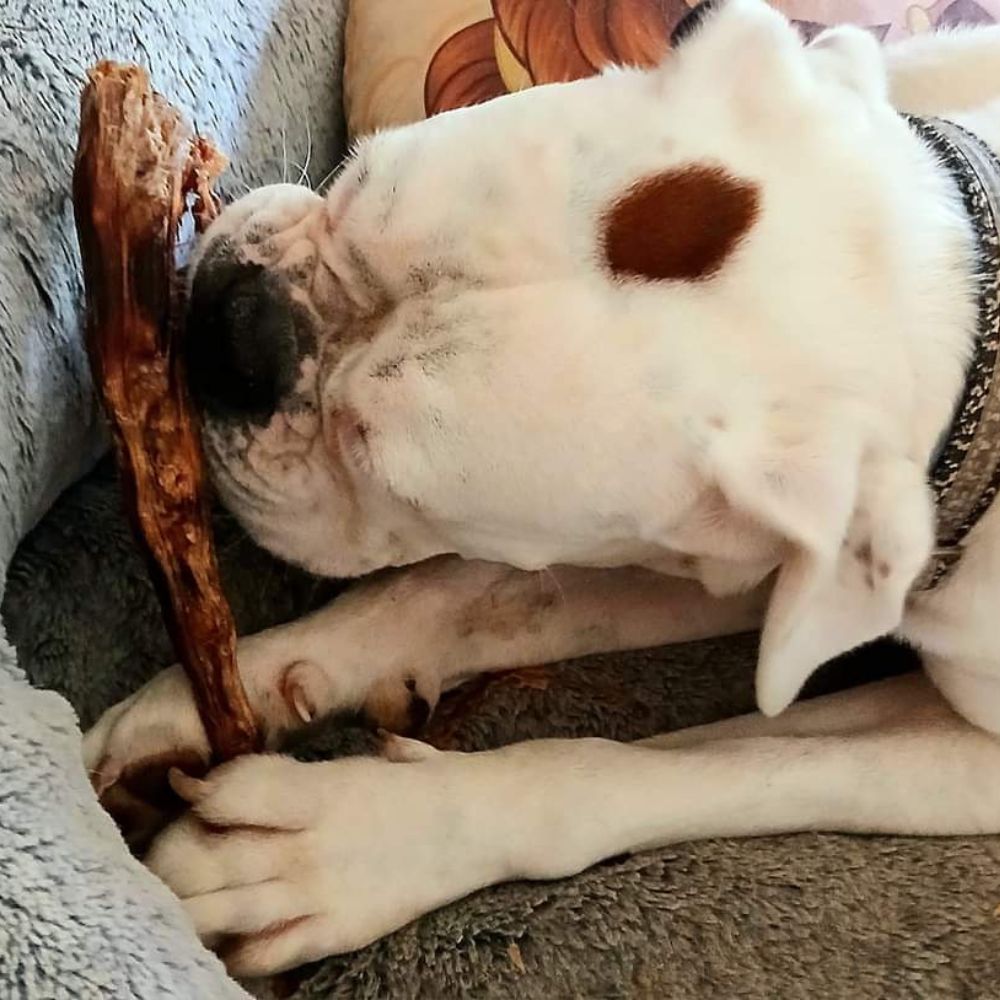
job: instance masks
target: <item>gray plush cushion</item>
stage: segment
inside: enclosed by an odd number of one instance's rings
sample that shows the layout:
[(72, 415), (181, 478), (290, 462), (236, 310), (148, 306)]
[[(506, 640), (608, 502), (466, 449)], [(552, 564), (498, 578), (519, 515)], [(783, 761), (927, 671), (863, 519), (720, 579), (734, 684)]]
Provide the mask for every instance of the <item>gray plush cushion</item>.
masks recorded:
[[(340, 0), (6, 0), (0, 4), (0, 588), (16, 544), (64, 487), (91, 466), (104, 445), (80, 341), (80, 279), (69, 192), (79, 95), (86, 67), (104, 56), (140, 61), (150, 68), (157, 87), (184, 106), (234, 157), (231, 188), (282, 178), (285, 154), (302, 161), (311, 145), (313, 178), (317, 180), (336, 163), (342, 149), (339, 66), (344, 3)], [(69, 705), (56, 695), (29, 688), (0, 629), (0, 997), (40, 999), (242, 997), (215, 959), (200, 948), (175, 899), (129, 857), (113, 826), (95, 803), (82, 767), (79, 731)]]

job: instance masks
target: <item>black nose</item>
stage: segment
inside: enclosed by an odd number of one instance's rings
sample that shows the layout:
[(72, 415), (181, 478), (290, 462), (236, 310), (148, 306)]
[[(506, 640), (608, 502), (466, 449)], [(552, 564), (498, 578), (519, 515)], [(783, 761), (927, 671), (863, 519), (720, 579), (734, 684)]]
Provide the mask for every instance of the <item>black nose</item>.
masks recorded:
[(266, 422), (278, 408), (283, 398), (293, 390), (297, 363), (296, 311), (282, 282), (259, 265), (237, 260), (222, 247), (223, 252), (209, 253), (199, 265), (194, 277), (188, 308), (184, 346), (189, 386), (197, 404), (208, 414)]

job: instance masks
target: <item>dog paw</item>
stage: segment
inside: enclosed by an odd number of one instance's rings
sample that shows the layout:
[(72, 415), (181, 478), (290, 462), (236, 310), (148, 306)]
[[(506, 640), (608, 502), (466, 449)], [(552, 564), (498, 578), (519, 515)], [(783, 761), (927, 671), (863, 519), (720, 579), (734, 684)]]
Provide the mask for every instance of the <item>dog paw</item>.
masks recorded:
[(157, 838), (145, 862), (182, 899), (200, 937), (219, 952), (234, 976), (267, 976), (328, 955), (357, 949), (434, 908), (504, 877), (501, 797), (490, 791), (489, 768), (480, 766), (489, 755), (444, 754), (413, 740), (384, 736), (384, 758), (352, 758), (333, 762), (303, 763), (280, 756), (248, 756), (219, 767), (202, 780), (172, 772), (173, 785), (192, 809)]
[(136, 693), (108, 709), (83, 738), (83, 757), (95, 792), (119, 825), (133, 849), (140, 849), (166, 820), (178, 811), (178, 804), (167, 783), (167, 773), (171, 767), (180, 767), (190, 773), (203, 773), (209, 768), (210, 748), (186, 678), (180, 667), (173, 667), (162, 672)]
[[(333, 712), (363, 712), (375, 727), (398, 733), (418, 734), (437, 702), (441, 688), (436, 673), (411, 671), (398, 664), (366, 666), (341, 630), (328, 627), (317, 629), (315, 620), (308, 619), (241, 640), (238, 651), (239, 667), (247, 695), (269, 749), (276, 749), (285, 735)], [(211, 751), (186, 675), (178, 665), (161, 673), (135, 694), (107, 710), (84, 738), (84, 759), (95, 791), (118, 823), (133, 849), (139, 850), (166, 821), (178, 815), (181, 805), (166, 779), (171, 766), (192, 774), (204, 774), (211, 760)]]
[[(121, 828), (132, 849), (140, 850), (153, 834), (180, 811), (183, 805), (169, 787), (168, 772), (175, 767), (189, 774), (204, 774), (210, 765), (211, 749), (186, 676), (178, 665), (161, 672), (136, 693), (108, 709), (83, 738), (83, 757), (95, 792)], [(306, 724), (328, 709), (330, 687), (321, 671), (311, 663), (297, 661), (273, 672), (266, 685), (247, 684), (248, 694), (268, 744), (273, 746), (285, 731)]]

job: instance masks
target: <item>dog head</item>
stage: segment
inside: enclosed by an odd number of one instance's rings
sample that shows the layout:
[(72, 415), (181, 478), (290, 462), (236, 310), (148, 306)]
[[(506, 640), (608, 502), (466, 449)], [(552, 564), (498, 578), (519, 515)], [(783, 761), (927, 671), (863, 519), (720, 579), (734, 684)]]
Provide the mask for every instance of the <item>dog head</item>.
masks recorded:
[(931, 539), (923, 433), (911, 420), (915, 385), (897, 334), (904, 324), (895, 259), (885, 247), (909, 207), (883, 195), (910, 139), (889, 106), (879, 49), (864, 32), (838, 29), (805, 47), (787, 21), (759, 0), (730, 0), (686, 25), (668, 62), (653, 72), (619, 69), (576, 83), (539, 88), (366, 138), (325, 197), (290, 185), (260, 189), (222, 212), (193, 260), (188, 351), (193, 389), (206, 417), (206, 448), (222, 497), (262, 545), (319, 573), (347, 576), (448, 552), (520, 566), (648, 564), (688, 572), (719, 593), (778, 574), (762, 647), (759, 693), (763, 709), (777, 712), (822, 659), (898, 625), (906, 591), (926, 558)]

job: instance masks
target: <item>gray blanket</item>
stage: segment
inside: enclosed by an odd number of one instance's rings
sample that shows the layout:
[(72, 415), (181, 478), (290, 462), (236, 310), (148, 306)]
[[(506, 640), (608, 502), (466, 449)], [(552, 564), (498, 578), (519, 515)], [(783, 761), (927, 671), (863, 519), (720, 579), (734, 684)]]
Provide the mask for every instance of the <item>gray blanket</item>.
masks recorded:
[[(282, 178), (286, 150), (301, 163), (311, 149), (314, 180), (334, 164), (342, 148), (338, 74), (342, 21), (340, 0), (34, 0), (5, 0), (0, 5), (0, 582), (19, 538), (37, 521), (61, 490), (91, 466), (104, 445), (86, 374), (79, 328), (79, 273), (69, 191), (79, 92), (86, 66), (105, 56), (137, 60), (148, 66), (158, 87), (189, 109), (203, 129), (217, 137), (237, 165), (228, 182), (235, 186)], [(0, 630), (0, 998), (155, 998), (234, 997), (243, 995), (214, 959), (199, 947), (171, 896), (131, 860), (115, 831), (93, 800), (79, 758), (79, 731), (70, 705), (54, 694), (33, 691), (27, 686)], [(290, 164), (286, 172), (295, 180), (300, 171)]]
[[(610, 862), (574, 879), (552, 884), (504, 886), (456, 904), (355, 955), (325, 962), (299, 983), (298, 997), (558, 997), (931, 998), (1000, 997), (998, 839), (942, 841), (803, 836), (693, 845)], [(306, 157), (302, 122), (311, 121), (314, 179), (335, 159), (339, 134), (335, 116), (339, 26), (335, 0), (219, 0), (210, 7), (191, 0), (112, 4), (109, 0), (7, 0), (0, 13), (0, 568), (59, 491), (90, 465), (100, 446), (78, 336), (78, 281), (67, 191), (76, 101), (83, 66), (102, 55), (138, 58), (151, 66), (160, 87), (186, 104), (232, 152), (248, 183), (282, 176), (282, 122), (294, 158)], [(22, 666), (38, 690), (27, 687), (9, 647), (0, 642), (0, 998), (225, 998), (245, 995), (194, 939), (171, 897), (133, 861), (91, 796), (79, 759), (79, 730), (67, 698), (84, 724), (171, 658), (155, 603), (120, 516), (114, 484), (105, 467), (67, 493), (20, 549), (9, 573), (3, 613)], [(470, 749), (534, 735), (599, 733), (624, 738), (719, 717), (749, 708), (754, 639), (749, 637), (667, 651), (606, 657), (502, 680), (448, 705), (453, 744)], [(331, 596), (332, 586), (274, 564), (222, 517), (218, 524), (225, 577), (243, 631), (286, 618)], [(341, 722), (313, 735), (298, 751), (321, 755), (364, 748), (366, 735)], [(848, 666), (854, 673), (894, 666), (898, 654), (882, 647)]]
[[(755, 1000), (1000, 998), (1000, 922), (993, 912), (1000, 900), (1000, 838), (933, 840), (823, 836), (797, 836), (682, 846), (604, 864), (576, 878), (550, 884), (518, 884), (485, 891), (426, 918), (366, 950), (307, 969), (296, 998), (570, 998), (574, 997), (751, 998)], [(90, 479), (72, 489), (21, 547), (11, 569), (4, 611), (11, 635), (34, 682), (61, 691), (78, 707), (84, 724), (170, 659), (170, 649), (151, 590), (122, 519), (110, 466), (103, 465)], [(752, 705), (753, 635), (663, 650), (603, 657), (511, 675), (459, 693), (446, 702), (434, 727), (437, 737), (467, 750), (534, 736), (598, 734), (626, 739), (745, 711)], [(220, 514), (216, 524), (225, 581), (242, 631), (254, 631), (331, 599), (336, 586), (276, 564)], [(905, 652), (879, 645), (832, 668), (812, 683), (813, 692), (911, 665)], [(295, 746), (296, 752), (313, 756), (364, 749), (368, 735), (339, 719)], [(80, 905), (96, 921), (109, 918), (100, 888)], [(48, 820), (26, 835), (29, 843), (52, 830)], [(191, 997), (224, 995), (197, 991)]]

